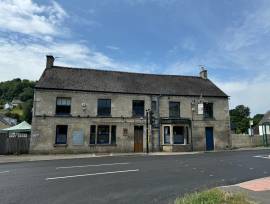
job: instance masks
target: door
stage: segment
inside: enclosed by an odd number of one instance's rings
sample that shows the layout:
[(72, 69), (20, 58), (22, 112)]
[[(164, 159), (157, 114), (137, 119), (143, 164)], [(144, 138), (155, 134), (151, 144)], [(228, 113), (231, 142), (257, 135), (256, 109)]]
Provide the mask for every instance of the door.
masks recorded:
[(134, 152), (143, 152), (143, 126), (134, 126)]
[(205, 128), (206, 142), (206, 150), (209, 151), (214, 150), (214, 142), (213, 131), (213, 127), (207, 127)]

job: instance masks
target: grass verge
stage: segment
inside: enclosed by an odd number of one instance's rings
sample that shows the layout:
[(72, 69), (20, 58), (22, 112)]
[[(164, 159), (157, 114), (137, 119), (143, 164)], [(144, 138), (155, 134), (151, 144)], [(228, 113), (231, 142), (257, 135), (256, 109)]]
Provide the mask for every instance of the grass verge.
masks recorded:
[(188, 194), (181, 198), (177, 198), (175, 201), (175, 204), (254, 204), (254, 202), (249, 201), (244, 193), (233, 193), (225, 192), (219, 189), (214, 188), (216, 189), (213, 189), (197, 193)]

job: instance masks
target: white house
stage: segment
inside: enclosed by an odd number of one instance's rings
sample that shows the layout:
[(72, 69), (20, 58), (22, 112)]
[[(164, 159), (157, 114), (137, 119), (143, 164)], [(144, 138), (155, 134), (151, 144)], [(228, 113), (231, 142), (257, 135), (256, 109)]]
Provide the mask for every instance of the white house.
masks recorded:
[(262, 119), (259, 123), (259, 135), (262, 136), (264, 135), (262, 134), (266, 134), (269, 135), (270, 133), (270, 111), (269, 111), (265, 113), (263, 118)]

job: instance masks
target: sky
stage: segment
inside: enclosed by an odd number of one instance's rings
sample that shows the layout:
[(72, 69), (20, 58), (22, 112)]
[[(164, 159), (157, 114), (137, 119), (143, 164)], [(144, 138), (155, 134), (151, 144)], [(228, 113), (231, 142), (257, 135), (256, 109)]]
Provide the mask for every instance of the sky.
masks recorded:
[(45, 67), (45, 56), (49, 54), (56, 56), (55, 65), (136, 72), (181, 75), (198, 75), (202, 64), (208, 71), (209, 79), (215, 83), (226, 93), (230, 96), (230, 107), (234, 109), (235, 105), (243, 104), (250, 107), (252, 115), (265, 112), (270, 109), (270, 96), (269, 92), (270, 84), (270, 0), (218, 0), (93, 0), (89, 1), (85, 0), (0, 0), (0, 81), (4, 81), (19, 78), (38, 80)]

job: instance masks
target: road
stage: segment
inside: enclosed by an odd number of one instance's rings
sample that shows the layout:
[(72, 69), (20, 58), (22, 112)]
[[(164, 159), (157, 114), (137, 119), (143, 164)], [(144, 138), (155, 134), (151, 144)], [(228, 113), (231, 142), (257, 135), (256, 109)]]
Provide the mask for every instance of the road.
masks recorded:
[(97, 204), (108, 203), (171, 203), (175, 198), (188, 192), (192, 192), (212, 187), (233, 184), (253, 179), (270, 176), (270, 157), (264, 155), (270, 155), (270, 150), (260, 150), (256, 151), (242, 151), (209, 153), (186, 155), (162, 156), (136, 156), (106, 157), (79, 159), (60, 160), (14, 163), (0, 164), (0, 204), (21, 204), (45, 204), (49, 203), (53, 204), (72, 203), (93, 203)]

